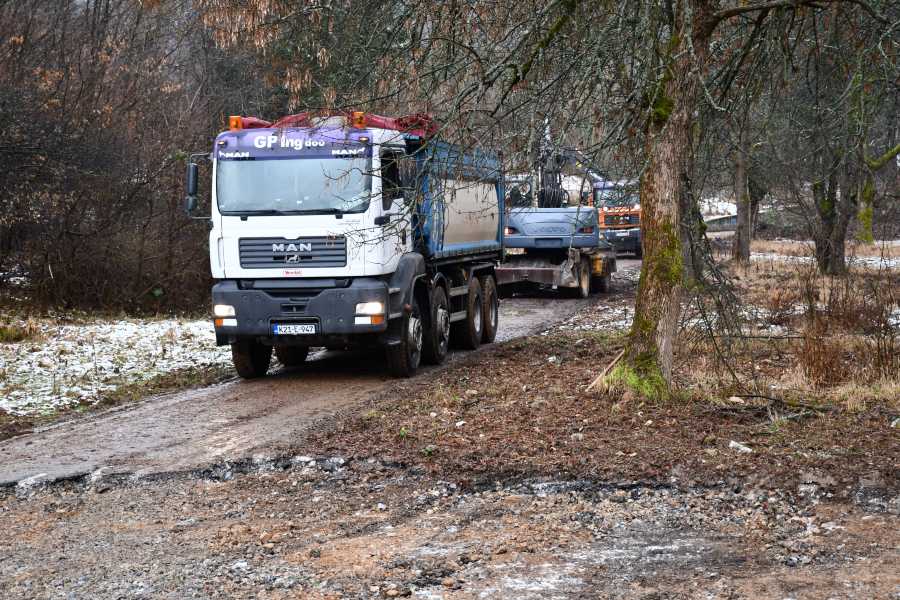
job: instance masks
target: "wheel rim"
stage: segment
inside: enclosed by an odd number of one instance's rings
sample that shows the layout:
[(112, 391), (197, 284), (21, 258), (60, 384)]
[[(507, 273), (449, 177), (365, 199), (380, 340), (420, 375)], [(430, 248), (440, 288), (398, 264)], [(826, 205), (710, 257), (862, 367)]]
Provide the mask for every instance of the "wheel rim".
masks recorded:
[(482, 329), (482, 312), (481, 307), (479, 302), (477, 306), (473, 316), (473, 323), (476, 331), (480, 333)]
[(496, 295), (494, 295), (490, 304), (490, 321), (492, 328), (495, 328), (498, 320), (498, 304), (497, 300)]
[(416, 355), (421, 351), (423, 343), (423, 338), (421, 320), (416, 316), (411, 316), (409, 320), (408, 331), (408, 339), (413, 350), (413, 354)]

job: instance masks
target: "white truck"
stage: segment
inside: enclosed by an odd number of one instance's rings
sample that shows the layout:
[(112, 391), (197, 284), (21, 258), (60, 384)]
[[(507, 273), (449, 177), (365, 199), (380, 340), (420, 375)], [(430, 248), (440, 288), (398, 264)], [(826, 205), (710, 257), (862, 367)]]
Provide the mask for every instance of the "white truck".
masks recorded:
[[(317, 117), (303, 112), (271, 123), (250, 117), (229, 117), (229, 130), (217, 135), (211, 157), (211, 229), (209, 237), (214, 322), (217, 344), (231, 346), (234, 366), (242, 378), (262, 377), (269, 368), (273, 349), (280, 363), (291, 368), (305, 361), (310, 347), (345, 348), (359, 346), (384, 349), (389, 369), (395, 376), (412, 376), (422, 361), (435, 364), (444, 361), (451, 339), (460, 347), (472, 349), (494, 340), (500, 320), (495, 268), (502, 256), (504, 207), (503, 179), (499, 159), (487, 152), (464, 150), (436, 139), (433, 121), (424, 115), (391, 118), (356, 111)], [(190, 215), (197, 207), (198, 165), (191, 160), (187, 172), (187, 210)]]

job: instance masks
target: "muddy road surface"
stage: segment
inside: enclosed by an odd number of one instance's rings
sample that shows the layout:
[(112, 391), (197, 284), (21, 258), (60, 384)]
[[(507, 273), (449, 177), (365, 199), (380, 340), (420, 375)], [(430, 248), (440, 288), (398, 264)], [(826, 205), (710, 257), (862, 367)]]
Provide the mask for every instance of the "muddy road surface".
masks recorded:
[[(325, 351), (315, 354), (302, 368), (282, 369), (258, 381), (233, 380), (214, 386), (153, 397), (90, 417), (71, 420), (0, 443), (0, 487), (24, 481), (37, 482), (73, 478), (100, 471), (105, 474), (128, 473), (139, 475), (186, 470), (260, 454), (268, 456), (296, 443), (315, 421), (366, 401), (372, 393), (383, 390), (391, 382), (380, 355)], [(528, 335), (571, 315), (586, 302), (547, 292), (525, 297), (508, 298), (502, 302), (498, 342)], [(423, 368), (418, 377), (426, 377), (435, 368)], [(626, 261), (626, 268), (634, 269), (633, 261)], [(452, 365), (458, 353), (447, 362)]]

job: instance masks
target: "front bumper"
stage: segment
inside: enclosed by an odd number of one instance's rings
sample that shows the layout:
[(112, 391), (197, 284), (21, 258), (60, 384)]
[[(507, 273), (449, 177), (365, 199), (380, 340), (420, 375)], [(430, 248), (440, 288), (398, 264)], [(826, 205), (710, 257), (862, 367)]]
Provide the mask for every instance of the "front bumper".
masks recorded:
[(606, 228), (602, 230), (602, 236), (608, 242), (618, 251), (635, 251), (640, 248), (641, 242), (640, 227), (635, 228), (621, 229)]
[[(236, 326), (216, 326), (217, 344), (222, 345), (241, 339), (254, 338), (270, 343), (280, 343), (313, 346), (325, 346), (348, 343), (351, 337), (370, 337), (375, 339), (387, 329), (388, 314), (378, 325), (356, 324), (356, 304), (368, 302), (381, 302), (388, 310), (389, 304), (389, 288), (385, 281), (372, 278), (357, 278), (343, 281), (327, 280), (227, 280), (215, 284), (212, 289), (213, 304), (234, 305)], [(317, 334), (282, 336), (273, 334), (274, 324), (315, 324)]]

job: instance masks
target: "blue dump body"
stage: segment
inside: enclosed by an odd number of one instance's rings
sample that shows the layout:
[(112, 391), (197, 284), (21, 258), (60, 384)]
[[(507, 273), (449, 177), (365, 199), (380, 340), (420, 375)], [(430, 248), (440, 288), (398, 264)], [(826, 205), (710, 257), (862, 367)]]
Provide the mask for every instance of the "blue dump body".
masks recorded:
[(548, 249), (583, 248), (596, 248), (602, 245), (600, 237), (597, 211), (592, 207), (568, 207), (564, 208), (514, 208), (509, 211), (506, 225), (508, 232), (505, 238), (505, 246), (511, 248), (544, 248)]
[(417, 155), (417, 169), (422, 175), (417, 185), (422, 201), (414, 218), (414, 228), (421, 237), (426, 258), (439, 260), (470, 255), (499, 254), (503, 246), (504, 214), (504, 187), (500, 160), (494, 155), (477, 150), (465, 150), (445, 142), (430, 140)]

